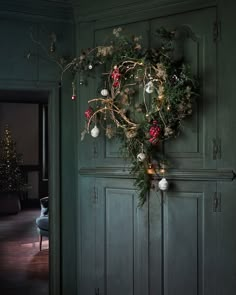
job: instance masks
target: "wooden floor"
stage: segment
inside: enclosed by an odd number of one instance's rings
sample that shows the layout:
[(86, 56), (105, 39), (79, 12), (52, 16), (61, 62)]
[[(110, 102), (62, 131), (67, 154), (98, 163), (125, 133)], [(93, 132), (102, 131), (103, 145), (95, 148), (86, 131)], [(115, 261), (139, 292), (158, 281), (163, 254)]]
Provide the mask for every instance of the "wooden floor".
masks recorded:
[(40, 209), (25, 209), (15, 215), (4, 216), (0, 216), (0, 295), (17, 295), (21, 294), (28, 295), (49, 295), (48, 287), (49, 285), (48, 260), (48, 240), (43, 241), (42, 251), (40, 253), (39, 248), (38, 235), (36, 230), (35, 221), (36, 217), (38, 217), (40, 213)]

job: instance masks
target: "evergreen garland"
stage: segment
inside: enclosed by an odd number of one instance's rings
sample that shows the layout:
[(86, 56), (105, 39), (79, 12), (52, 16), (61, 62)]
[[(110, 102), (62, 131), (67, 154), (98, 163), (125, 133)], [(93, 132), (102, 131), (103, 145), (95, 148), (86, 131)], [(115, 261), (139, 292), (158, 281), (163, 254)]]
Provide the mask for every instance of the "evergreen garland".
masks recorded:
[[(159, 42), (158, 48), (143, 48), (141, 37), (124, 35), (122, 28), (115, 28), (113, 32), (113, 36), (107, 44), (83, 51), (79, 57), (73, 59), (64, 69), (63, 73), (68, 70), (72, 71), (74, 75), (80, 74), (81, 85), (84, 80), (84, 75), (90, 75), (95, 67), (101, 66), (105, 71), (102, 75), (105, 84), (98, 97), (89, 100), (89, 108), (85, 111), (86, 127), (82, 133), (81, 140), (89, 132), (94, 138), (99, 135), (99, 127), (104, 128), (107, 138), (119, 137), (122, 143), (122, 154), (130, 159), (131, 165), (131, 172), (135, 177), (135, 186), (139, 189), (140, 205), (145, 202), (147, 194), (151, 187), (150, 171), (154, 171), (155, 174), (163, 168), (162, 157), (159, 151), (162, 142), (171, 138), (175, 138), (180, 134), (182, 121), (187, 116), (191, 114), (193, 102), (197, 94), (197, 80), (191, 75), (190, 66), (182, 60), (175, 60), (175, 31), (168, 31), (163, 28), (157, 31)], [(73, 90), (72, 100), (76, 97)], [(72, 84), (75, 91), (75, 79)]]

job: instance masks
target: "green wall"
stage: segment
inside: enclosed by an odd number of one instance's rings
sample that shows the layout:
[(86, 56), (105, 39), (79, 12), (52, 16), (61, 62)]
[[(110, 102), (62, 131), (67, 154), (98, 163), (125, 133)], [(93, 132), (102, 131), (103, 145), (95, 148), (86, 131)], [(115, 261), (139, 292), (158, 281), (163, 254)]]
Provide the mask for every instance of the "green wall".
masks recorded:
[[(65, 76), (61, 89), (59, 85), (60, 79), (60, 70), (43, 49), (31, 40), (31, 35), (48, 50), (50, 45), (50, 35), (53, 31), (57, 35), (56, 54), (67, 56), (72, 56), (74, 49), (74, 28), (72, 20), (73, 16), (71, 7), (64, 2), (46, 1), (1, 1), (0, 6), (0, 34), (1, 38), (0, 55), (0, 90), (29, 91), (29, 90), (49, 92), (50, 140), (50, 154), (51, 166), (50, 173), (51, 179), (50, 192), (52, 196), (51, 203), (50, 225), (51, 229), (50, 260), (50, 279), (52, 290), (51, 294), (59, 294), (60, 289), (66, 290), (63, 294), (74, 294), (75, 290), (76, 273), (75, 258), (76, 253), (74, 232), (75, 228), (75, 209), (74, 202), (76, 194), (75, 189), (76, 137), (75, 130), (75, 106), (71, 100), (71, 85)], [(36, 99), (32, 95), (32, 100)], [(26, 57), (30, 54), (30, 58)]]

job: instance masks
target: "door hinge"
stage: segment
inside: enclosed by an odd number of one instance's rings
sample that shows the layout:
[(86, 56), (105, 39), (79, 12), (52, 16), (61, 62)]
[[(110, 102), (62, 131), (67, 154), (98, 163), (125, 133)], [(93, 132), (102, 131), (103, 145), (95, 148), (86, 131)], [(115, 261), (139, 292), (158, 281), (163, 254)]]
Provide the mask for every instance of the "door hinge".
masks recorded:
[(213, 41), (216, 42), (220, 40), (221, 30), (221, 25), (220, 21), (215, 21), (213, 25)]
[(219, 138), (213, 138), (212, 141), (212, 154), (213, 160), (220, 159), (221, 159), (221, 139)]
[(221, 140), (219, 137), (217, 140), (217, 150), (218, 148), (217, 157), (219, 159), (221, 159)]
[(94, 185), (93, 189), (93, 193), (91, 194), (93, 194), (93, 198), (92, 198), (94, 203), (97, 203), (98, 196), (97, 191), (97, 189)]
[(221, 193), (219, 193), (215, 192), (213, 196), (213, 212), (221, 212)]

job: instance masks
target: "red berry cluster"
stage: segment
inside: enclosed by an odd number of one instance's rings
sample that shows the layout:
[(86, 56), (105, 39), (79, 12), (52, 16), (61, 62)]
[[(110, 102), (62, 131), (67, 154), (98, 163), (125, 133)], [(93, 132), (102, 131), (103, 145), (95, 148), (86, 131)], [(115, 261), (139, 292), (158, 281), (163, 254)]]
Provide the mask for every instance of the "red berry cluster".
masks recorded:
[(90, 119), (93, 114), (93, 110), (90, 106), (85, 112), (84, 114), (87, 119)]
[(158, 138), (160, 134), (161, 129), (160, 128), (158, 125), (157, 121), (153, 121), (153, 125), (150, 127), (149, 132), (149, 133), (151, 137), (149, 140), (150, 143), (155, 144), (158, 142)]
[(113, 85), (112, 83), (113, 87), (116, 87), (114, 88), (118, 87), (120, 84), (120, 80), (119, 82), (121, 74), (119, 72), (119, 68), (118, 68), (115, 66), (113, 71), (111, 75), (111, 77), (113, 80)]

